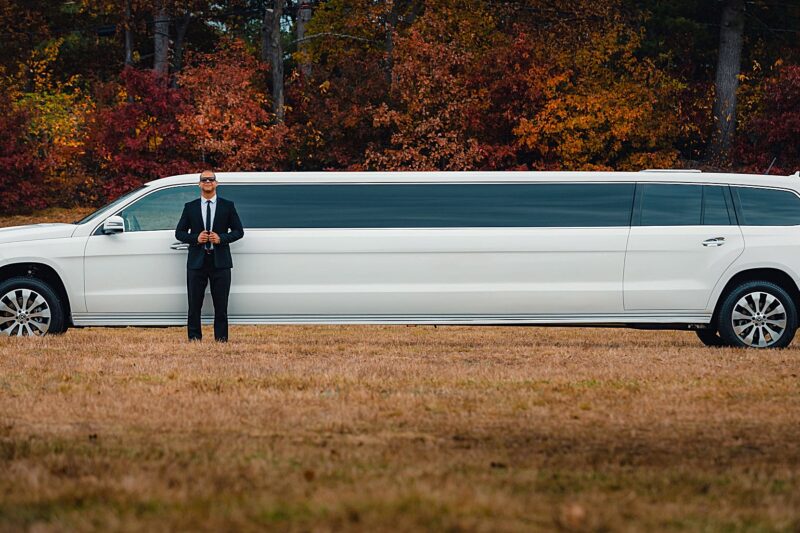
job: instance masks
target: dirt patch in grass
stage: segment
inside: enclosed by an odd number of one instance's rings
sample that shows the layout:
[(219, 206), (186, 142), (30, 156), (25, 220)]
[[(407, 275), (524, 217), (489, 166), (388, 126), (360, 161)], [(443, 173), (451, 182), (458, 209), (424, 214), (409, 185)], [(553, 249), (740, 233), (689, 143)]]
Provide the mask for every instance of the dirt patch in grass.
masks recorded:
[(253, 326), (232, 328), (232, 341), (226, 345), (187, 343), (183, 329), (88, 329), (40, 339), (0, 338), (0, 529), (165, 529), (414, 530), (423, 529), (481, 530), (797, 530), (800, 523), (800, 353), (796, 348), (769, 352), (703, 348), (691, 333), (591, 329), (537, 328)]

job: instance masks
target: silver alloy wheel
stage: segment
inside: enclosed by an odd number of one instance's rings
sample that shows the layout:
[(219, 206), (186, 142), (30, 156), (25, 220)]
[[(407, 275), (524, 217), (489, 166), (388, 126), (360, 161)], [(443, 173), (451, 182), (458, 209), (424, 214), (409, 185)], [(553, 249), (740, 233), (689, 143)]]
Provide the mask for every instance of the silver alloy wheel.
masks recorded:
[(50, 307), (45, 298), (34, 290), (25, 288), (12, 289), (0, 298), (0, 335), (13, 336), (39, 336), (44, 334), (48, 331), (51, 320), (51, 312)]
[(787, 322), (786, 309), (779, 299), (770, 293), (759, 291), (746, 294), (739, 299), (734, 306), (731, 318), (731, 322), (735, 333), (741, 342), (748, 346), (761, 348), (769, 346), (777, 342), (786, 330)]

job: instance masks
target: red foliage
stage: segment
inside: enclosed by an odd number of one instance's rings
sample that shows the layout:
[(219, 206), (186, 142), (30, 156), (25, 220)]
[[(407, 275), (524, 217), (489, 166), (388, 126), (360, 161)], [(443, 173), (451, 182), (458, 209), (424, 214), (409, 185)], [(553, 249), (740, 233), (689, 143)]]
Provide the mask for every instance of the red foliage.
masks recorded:
[(386, 86), (384, 73), (377, 58), (373, 55), (317, 68), (311, 80), (303, 80), (296, 76), (289, 80), (287, 87), (287, 96), (292, 105), (288, 118), (291, 124), (295, 153), (293, 167), (305, 170), (343, 168), (359, 170), (366, 148), (380, 138), (381, 132), (374, 128), (372, 110), (384, 100), (386, 95)]
[(460, 49), (457, 43), (445, 43), (437, 42), (412, 29), (409, 36), (397, 39), (397, 58), (393, 72), (392, 103), (378, 106), (374, 115), (374, 126), (387, 129), (390, 139), (386, 145), (372, 147), (366, 152), (365, 164), (370, 168), (385, 170), (472, 170), (480, 167), (484, 156), (477, 139), (469, 132), (466, 113), (468, 109), (481, 108), (484, 100), (479, 91), (465, 83), (464, 78), (474, 68), (476, 54)]
[(765, 81), (763, 88), (763, 95), (760, 107), (756, 113), (743, 125), (737, 146), (739, 157), (749, 171), (757, 173), (764, 173), (775, 158), (775, 164), (771, 170), (771, 174), (790, 174), (800, 169), (800, 66), (785, 66), (779, 71), (778, 75)]
[(472, 170), (484, 167), (486, 156), (479, 137), (481, 120), (477, 118), (487, 109), (486, 88), (471, 81), (481, 68), (493, 32), (492, 21), (479, 2), (428, 3), (425, 12), (403, 36), (396, 36), (392, 82), (389, 101), (375, 108), (373, 126), (385, 130), (388, 142), (372, 145), (365, 155), (365, 165), (369, 168), (388, 170)]
[(193, 55), (189, 65), (179, 76), (179, 82), (190, 104), (183, 107), (178, 117), (182, 131), (203, 160), (224, 171), (276, 170), (282, 167), (287, 129), (284, 125), (274, 123), (274, 116), (270, 111), (270, 102), (265, 90), (256, 83), (265, 78), (265, 67), (246, 51), (243, 42), (236, 40), (228, 40), (214, 53)]
[(466, 119), (471, 130), (478, 132), (486, 155), (486, 167), (495, 170), (529, 170), (533, 157), (525, 145), (519, 142), (514, 130), (522, 117), (536, 115), (546, 103), (546, 82), (554, 73), (552, 64), (544, 59), (537, 50), (535, 39), (521, 31), (508, 43), (497, 42), (488, 52), (481, 62), (480, 67), (466, 80), (474, 87), (483, 89), (487, 104), (482, 108), (474, 107), (467, 110)]
[(48, 191), (44, 185), (43, 164), (38, 156), (36, 147), (31, 141), (27, 133), (29, 126), (29, 117), (23, 112), (14, 108), (10, 100), (4, 92), (0, 91), (0, 213), (9, 214), (43, 208), (47, 205)]
[(150, 71), (144, 71), (128, 68), (121, 75), (122, 84), (111, 105), (98, 108), (90, 127), (90, 137), (86, 153), (89, 170), (102, 180), (96, 192), (100, 199), (114, 197), (144, 182), (167, 176), (196, 170), (198, 166), (194, 163), (187, 137), (181, 130), (178, 118), (187, 109), (186, 98), (181, 90), (170, 87), (165, 79)]

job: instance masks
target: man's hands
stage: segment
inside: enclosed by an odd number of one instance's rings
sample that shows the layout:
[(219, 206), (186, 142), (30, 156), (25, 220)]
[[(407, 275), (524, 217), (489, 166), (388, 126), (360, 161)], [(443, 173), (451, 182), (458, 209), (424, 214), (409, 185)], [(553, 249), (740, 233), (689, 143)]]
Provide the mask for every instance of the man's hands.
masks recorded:
[(197, 242), (200, 244), (204, 244), (210, 242), (213, 244), (220, 244), (220, 238), (218, 234), (212, 231), (211, 232), (207, 231), (203, 231), (198, 234), (198, 238)]

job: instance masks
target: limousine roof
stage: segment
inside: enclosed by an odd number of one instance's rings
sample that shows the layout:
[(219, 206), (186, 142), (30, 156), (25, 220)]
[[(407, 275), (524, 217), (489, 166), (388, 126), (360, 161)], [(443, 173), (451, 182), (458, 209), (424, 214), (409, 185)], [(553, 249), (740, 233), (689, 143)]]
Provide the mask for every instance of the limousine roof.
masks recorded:
[[(676, 170), (648, 170), (639, 172), (549, 172), (484, 172), (480, 171), (460, 172), (217, 172), (216, 176), (221, 185), (228, 183), (379, 183), (455, 183), (474, 182), (478, 183), (541, 182), (653, 182), (700, 183), (742, 185), (756, 185), (800, 189), (800, 173), (786, 176), (719, 173), (702, 173), (698, 171)], [(198, 183), (199, 173), (168, 177), (148, 182), (147, 186), (160, 186)]]

